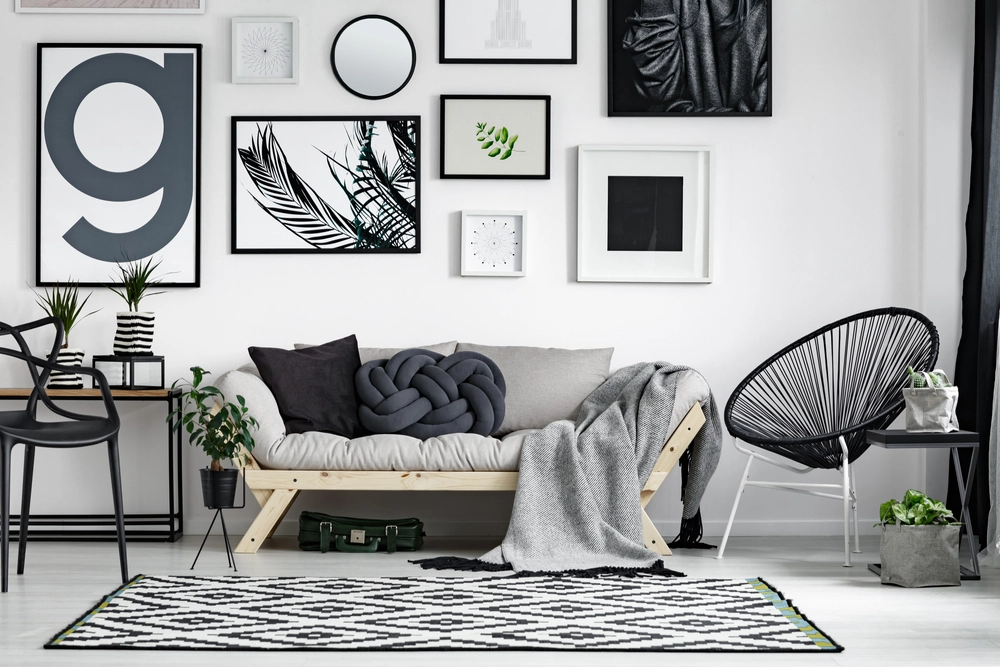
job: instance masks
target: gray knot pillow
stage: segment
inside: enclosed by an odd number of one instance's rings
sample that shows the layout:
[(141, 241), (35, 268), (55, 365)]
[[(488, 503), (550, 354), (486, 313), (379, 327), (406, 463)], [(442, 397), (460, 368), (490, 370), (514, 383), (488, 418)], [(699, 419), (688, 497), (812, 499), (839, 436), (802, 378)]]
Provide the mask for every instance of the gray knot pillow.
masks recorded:
[(424, 439), (451, 433), (470, 432), (486, 436), (499, 429), (504, 419), (506, 387), (502, 373), (492, 360), (477, 352), (460, 352), (447, 356), (424, 349), (408, 349), (395, 354), (391, 359), (374, 360), (362, 365), (355, 375), (355, 384), (359, 400), (359, 418), (363, 426), (373, 433), (398, 433)]

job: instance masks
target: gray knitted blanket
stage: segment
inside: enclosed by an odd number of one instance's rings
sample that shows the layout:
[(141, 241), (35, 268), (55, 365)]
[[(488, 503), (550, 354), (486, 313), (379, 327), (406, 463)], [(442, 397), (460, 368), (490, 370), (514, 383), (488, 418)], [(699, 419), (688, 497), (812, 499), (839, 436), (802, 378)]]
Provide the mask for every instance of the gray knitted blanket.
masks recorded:
[[(673, 411), (681, 371), (690, 369), (662, 362), (637, 364), (617, 371), (585, 400), (576, 423), (561, 420), (526, 438), (522, 446), (519, 480), (509, 530), (501, 545), (478, 560), (492, 564), (510, 563), (516, 571), (550, 572), (608, 567), (647, 568), (662, 558), (643, 546), (640, 493), (666, 440), (677, 426)], [(703, 493), (717, 465), (721, 448), (721, 426), (712, 395), (702, 406), (708, 421), (691, 444), (684, 498), (684, 518), (696, 515)]]

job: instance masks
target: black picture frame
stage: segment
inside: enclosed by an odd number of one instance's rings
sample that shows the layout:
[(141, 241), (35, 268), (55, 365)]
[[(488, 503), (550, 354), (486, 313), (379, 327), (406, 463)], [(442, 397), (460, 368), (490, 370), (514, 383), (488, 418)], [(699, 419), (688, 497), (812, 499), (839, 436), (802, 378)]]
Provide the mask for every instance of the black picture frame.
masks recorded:
[[(551, 96), (547, 95), (440, 95), (439, 178), (446, 180), (551, 180)], [(446, 173), (446, 163), (445, 158), (447, 115), (446, 108), (448, 100), (500, 100), (545, 101), (545, 146), (544, 173), (523, 175), (464, 173)]]
[[(571, 55), (567, 58), (539, 58), (533, 59), (511, 58), (453, 58), (446, 57), (446, 5), (448, 0), (439, 0), (439, 56), (438, 60), (440, 64), (486, 64), (509, 65), (576, 65), (578, 50), (578, 0), (571, 0)], [(540, 2), (545, 2), (548, 0), (534, 0)]]
[[(403, 25), (391, 18), (381, 14), (367, 14), (353, 19), (344, 25), (337, 34), (331, 46), (330, 59), (331, 68), (337, 80), (345, 90), (358, 97), (370, 100), (377, 100), (386, 99), (397, 94), (406, 87), (414, 75), (417, 61), (417, 53), (412, 37)], [(350, 26), (360, 21), (373, 19), (383, 20), (399, 28), (408, 41), (411, 53), (411, 65), (408, 75), (399, 87), (387, 94), (374, 96), (356, 91), (345, 82), (336, 66), (336, 51), (337, 45), (343, 34)]]
[[(373, 115), (331, 116), (291, 116), (287, 115), (273, 116), (232, 116), (231, 121), (231, 206), (230, 251), (235, 255), (300, 254), (351, 254), (355, 255), (376, 254), (419, 254), (421, 250), (421, 143), (422, 137), (421, 116)], [(361, 121), (389, 122), (394, 121), (405, 121), (414, 123), (416, 134), (414, 156), (415, 168), (414, 191), (415, 212), (414, 227), (415, 242), (413, 248), (243, 248), (239, 247), (238, 192), (239, 185), (238, 172), (238, 128), (240, 123), (319, 122), (329, 122), (350, 123)]]
[(616, 5), (630, 0), (607, 0), (607, 18), (608, 32), (607, 55), (608, 60), (607, 69), (608, 76), (607, 111), (609, 117), (771, 117), (773, 104), (773, 51), (772, 47), (773, 37), (773, 0), (765, 0), (767, 11), (767, 85), (768, 91), (766, 109), (759, 111), (742, 112), (738, 111), (696, 111), (686, 112), (629, 110), (616, 108), (615, 100), (616, 88), (616, 77), (620, 77), (628, 69), (625, 63), (621, 63), (616, 59), (615, 46), (620, 40), (619, 26), (616, 22)]
[[(42, 235), (44, 194), (42, 190), (43, 155), (43, 56), (46, 49), (114, 49), (129, 50), (152, 49), (189, 49), (195, 52), (194, 147), (194, 177), (193, 192), (194, 224), (194, 278), (192, 282), (163, 281), (157, 284), (161, 287), (178, 288), (200, 288), (201, 282), (201, 187), (203, 71), (203, 45), (194, 43), (122, 43), (100, 42), (67, 43), (40, 42), (36, 48), (36, 156), (35, 175), (36, 230), (35, 245), (35, 282), (37, 287), (49, 287), (57, 285), (59, 281), (42, 279)], [(120, 284), (109, 274), (108, 279), (100, 281), (79, 281), (78, 286), (94, 288)]]

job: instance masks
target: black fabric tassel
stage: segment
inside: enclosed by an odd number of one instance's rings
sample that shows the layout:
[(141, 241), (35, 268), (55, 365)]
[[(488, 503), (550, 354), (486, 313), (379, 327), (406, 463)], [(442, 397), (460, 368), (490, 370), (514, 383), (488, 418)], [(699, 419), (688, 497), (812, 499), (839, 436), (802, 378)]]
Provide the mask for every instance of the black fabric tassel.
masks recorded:
[[(718, 546), (701, 542), (703, 535), (703, 524), (699, 507), (695, 515), (689, 518), (682, 518), (679, 535), (667, 546), (671, 549), (714, 549)], [(681, 498), (683, 503), (687, 482), (690, 457), (690, 448), (684, 452), (679, 462), (681, 470)]]
[[(614, 576), (635, 577), (648, 575), (659, 576), (682, 577), (687, 575), (683, 573), (665, 568), (663, 561), (659, 560), (649, 567), (643, 568), (613, 567), (608, 566), (595, 568), (560, 571), (521, 571), (512, 576), (517, 577), (540, 576), (594, 578), (605, 576)], [(478, 559), (469, 559), (457, 557), (439, 557), (428, 559), (414, 560), (409, 562), (419, 565), (424, 569), (497, 572), (502, 571), (513, 571), (513, 566), (509, 563), (498, 564), (488, 563)]]

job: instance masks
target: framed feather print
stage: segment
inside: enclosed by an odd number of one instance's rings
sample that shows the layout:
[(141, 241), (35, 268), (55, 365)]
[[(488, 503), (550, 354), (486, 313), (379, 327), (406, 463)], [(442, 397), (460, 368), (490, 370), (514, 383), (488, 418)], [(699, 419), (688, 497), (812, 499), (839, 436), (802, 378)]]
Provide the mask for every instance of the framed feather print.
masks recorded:
[(420, 253), (420, 117), (385, 116), (329, 117), (232, 117), (232, 193), (233, 207), (231, 251), (237, 253)]

